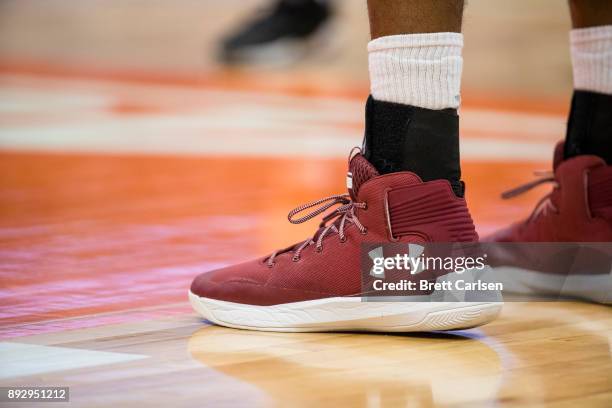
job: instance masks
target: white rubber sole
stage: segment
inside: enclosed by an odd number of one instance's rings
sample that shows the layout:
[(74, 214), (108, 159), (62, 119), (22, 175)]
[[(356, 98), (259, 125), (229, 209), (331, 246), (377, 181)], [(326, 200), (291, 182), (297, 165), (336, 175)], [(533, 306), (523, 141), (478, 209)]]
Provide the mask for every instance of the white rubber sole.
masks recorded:
[(494, 320), (500, 313), (503, 302), (362, 302), (360, 298), (337, 297), (269, 306), (257, 306), (228, 302), (201, 297), (189, 292), (190, 303), (197, 313), (214, 324), (233, 328), (264, 331), (291, 332), (358, 331), (393, 332), (417, 332), (466, 329), (482, 325)]

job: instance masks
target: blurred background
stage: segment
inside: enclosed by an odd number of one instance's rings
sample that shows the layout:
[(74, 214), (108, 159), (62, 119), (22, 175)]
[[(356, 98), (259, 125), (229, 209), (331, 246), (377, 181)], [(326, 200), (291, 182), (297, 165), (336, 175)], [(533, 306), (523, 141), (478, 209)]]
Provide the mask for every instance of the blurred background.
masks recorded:
[[(204, 76), (223, 69), (217, 60), (219, 41), (252, 19), (255, 12), (269, 7), (275, 1), (263, 0), (87, 0), (81, 1), (59, 0), (5, 0), (0, 3), (0, 51), (3, 61), (35, 63), (92, 70), (122, 70)], [(571, 74), (567, 42), (570, 23), (567, 7), (563, 0), (468, 0), (464, 19), (465, 47), (464, 89), (475, 92), (525, 94), (532, 96), (566, 98), (571, 88)], [(315, 47), (295, 66), (272, 69), (275, 74), (289, 74), (291, 82), (320, 87), (319, 81), (329, 81), (340, 86), (360, 86), (367, 90), (367, 64), (366, 45), (369, 35), (365, 0), (329, 0), (334, 13), (323, 47)]]
[[(192, 278), (201, 271), (264, 254), (304, 239), (315, 231), (314, 224), (289, 225), (286, 212), (300, 204), (345, 191), (346, 158), (352, 146), (361, 144), (365, 101), (368, 94), (366, 45), (369, 39), (365, 0), (337, 0), (328, 2), (331, 18), (308, 12), (289, 13), (276, 2), (239, 0), (4, 0), (0, 2), (0, 259), (0, 280), (12, 289), (3, 296), (13, 307), (0, 318), (0, 336), (11, 337), (59, 329), (52, 319), (87, 316), (64, 323), (76, 327), (106, 324), (110, 317), (96, 314), (115, 312), (113, 322), (143, 319), (148, 314), (190, 313), (184, 294)], [(501, 201), (499, 193), (531, 179), (533, 170), (549, 169), (553, 144), (563, 137), (571, 86), (568, 44), (569, 16), (565, 2), (556, 0), (470, 0), (465, 13), (465, 54), (461, 132), (462, 171), (467, 185), (467, 198), (481, 236), (529, 214), (542, 191), (536, 190), (513, 200)], [(251, 47), (247, 53), (239, 46), (281, 36), (288, 29), (294, 39), (289, 47)], [(44, 285), (45, 295), (28, 296), (34, 283)], [(156, 293), (156, 309), (137, 309), (151, 306), (150, 293)]]

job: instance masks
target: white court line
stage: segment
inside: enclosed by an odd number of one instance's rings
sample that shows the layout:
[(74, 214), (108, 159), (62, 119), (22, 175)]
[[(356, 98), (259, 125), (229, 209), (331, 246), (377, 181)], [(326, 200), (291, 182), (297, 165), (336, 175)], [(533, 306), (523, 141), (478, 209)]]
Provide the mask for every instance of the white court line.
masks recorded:
[(60, 347), (38, 345), (21, 343), (3, 342), (0, 345), (0, 379), (7, 379), (25, 376), (36, 375), (79, 368), (90, 367), (139, 360), (148, 357), (142, 355), (97, 351)]
[[(266, 156), (345, 157), (351, 147), (360, 144), (362, 136), (363, 104), (355, 100), (256, 93), (252, 92), (197, 89), (169, 85), (129, 84), (97, 80), (63, 80), (24, 76), (10, 77), (4, 76), (0, 90), (0, 117), (22, 113), (44, 115), (50, 112), (65, 114), (66, 120), (46, 123), (0, 126), (0, 149), (13, 150), (142, 154)], [(562, 137), (566, 119), (559, 115), (522, 113), (466, 108), (461, 111), (462, 123), (462, 157), (469, 160), (549, 160), (554, 142)], [(161, 113), (124, 115), (111, 112), (110, 107), (124, 99), (147, 104), (160, 103)]]

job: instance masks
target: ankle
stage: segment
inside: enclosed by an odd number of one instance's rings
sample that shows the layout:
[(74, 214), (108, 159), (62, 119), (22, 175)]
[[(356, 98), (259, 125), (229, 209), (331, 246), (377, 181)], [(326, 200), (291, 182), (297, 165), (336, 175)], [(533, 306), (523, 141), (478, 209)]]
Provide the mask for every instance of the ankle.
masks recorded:
[(564, 158), (569, 158), (580, 155), (595, 155), (605, 160), (608, 165), (612, 164), (612, 143), (610, 140), (610, 129), (612, 129), (612, 95), (603, 94), (594, 92), (576, 90), (573, 95), (567, 130), (567, 134), (564, 147)]
[(403, 171), (415, 172), (424, 182), (441, 179), (448, 180), (457, 196), (463, 197), (463, 184), (460, 180), (458, 115), (456, 109), (435, 110), (394, 103), (378, 101), (370, 96), (366, 106), (366, 126), (364, 142), (364, 155), (381, 174)]

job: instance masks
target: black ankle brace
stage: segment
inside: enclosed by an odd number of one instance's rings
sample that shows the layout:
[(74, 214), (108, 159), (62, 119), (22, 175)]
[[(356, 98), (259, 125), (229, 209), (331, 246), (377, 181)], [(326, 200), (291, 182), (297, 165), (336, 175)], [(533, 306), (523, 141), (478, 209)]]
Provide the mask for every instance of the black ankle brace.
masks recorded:
[(465, 188), (461, 180), (459, 149), (459, 119), (456, 109), (435, 110), (375, 100), (370, 95), (366, 105), (366, 124), (363, 148), (364, 155), (381, 174), (403, 171), (412, 171), (424, 181), (439, 179), (448, 179), (456, 195), (462, 198)]
[(564, 157), (569, 158), (574, 156), (587, 154), (599, 156), (606, 161), (608, 165), (612, 164), (612, 95), (603, 94), (587, 91), (581, 91), (575, 90), (572, 99), (564, 148)]

